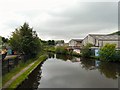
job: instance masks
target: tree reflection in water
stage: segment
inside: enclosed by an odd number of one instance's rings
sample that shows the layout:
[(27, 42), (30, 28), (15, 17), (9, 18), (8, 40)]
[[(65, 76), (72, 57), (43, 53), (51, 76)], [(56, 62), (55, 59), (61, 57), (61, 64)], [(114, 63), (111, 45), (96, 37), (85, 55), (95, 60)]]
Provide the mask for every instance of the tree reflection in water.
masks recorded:
[(56, 58), (59, 59), (66, 61), (68, 60), (72, 60), (73, 58), (73, 56), (69, 55), (56, 54)]
[(116, 63), (105, 62), (101, 62), (99, 68), (98, 68), (101, 73), (102, 74), (103, 74), (108, 78), (117, 79), (119, 74), (120, 74), (120, 68), (118, 64)]
[(15, 90), (19, 90), (24, 89), (25, 90), (27, 89), (30, 90), (28, 89), (32, 90), (30, 89), (35, 90), (37, 89), (39, 84), (41, 83), (39, 82), (41, 78), (42, 68), (41, 70), (42, 64), (45, 62), (43, 61), (33, 72), (29, 75), (27, 79), (24, 79), (26, 80), (22, 82)]
[(119, 65), (120, 63), (106, 62), (99, 61), (99, 65), (95, 65), (98, 64), (96, 62), (97, 60), (83, 59), (81, 59), (81, 64), (83, 69), (84, 68), (87, 70), (93, 70), (98, 69), (101, 74), (103, 74), (108, 78), (117, 79), (118, 77), (119, 75), (120, 77), (120, 66)]
[(95, 64), (95, 60), (87, 59), (83, 59), (82, 57), (81, 62), (82, 68), (85, 68), (87, 70), (92, 70), (96, 69)]
[(51, 52), (46, 53), (48, 54), (48, 58), (55, 58), (55, 54)]
[[(71, 65), (76, 65), (76, 64), (71, 64), (69, 63), (67, 62), (66, 61), (68, 60), (72, 62), (72, 63), (76, 62), (80, 62), (78, 63), (77, 64), (78, 65), (80, 64), (84, 70), (83, 71), (83, 72), (87, 70), (89, 71), (90, 70), (98, 70), (96, 71), (101, 73), (102, 76), (102, 74), (107, 78), (113, 79), (117, 79), (118, 77), (119, 74), (120, 76), (120, 65), (119, 65), (120, 63), (116, 63), (104, 62), (92, 59), (93, 60), (89, 59), (86, 59), (74, 57), (70, 55), (65, 55), (50, 53), (48, 53), (48, 57), (50, 58), (54, 58), (56, 59), (52, 59), (51, 62), (55, 60), (62, 60), (66, 62), (64, 63), (66, 67), (67, 65), (68, 64), (70, 64), (69, 66), (68, 69), (67, 69), (70, 73), (72, 69), (70, 68), (73, 66), (70, 66)], [(29, 75), (28, 79), (27, 79), (15, 90), (19, 90), (19, 89), (21, 90), (21, 88), (32, 88), (32, 90), (37, 89), (40, 84), (42, 70), (41, 66), (42, 64), (37, 68)], [(93, 71), (92, 75), (95, 74)], [(74, 73), (71, 74), (74, 76)], [(63, 77), (65, 76), (61, 74)], [(60, 66), (59, 70), (61, 68)], [(75, 70), (74, 67), (73, 70)], [(47, 65), (49, 66), (48, 63)], [(52, 65), (54, 66), (53, 63)], [(78, 72), (77, 75), (79, 74)], [(79, 75), (78, 78), (80, 77)], [(110, 81), (105, 81), (108, 82)], [(49, 60), (48, 58), (47, 60)], [(55, 73), (54, 71), (53, 73)], [(81, 71), (80, 73), (82, 73)], [(59, 64), (59, 61), (58, 62)], [(79, 67), (78, 68), (79, 70)], [(69, 77), (69, 74), (68, 75)], [(84, 74), (83, 75), (84, 77)], [(94, 79), (94, 76), (93, 77)]]

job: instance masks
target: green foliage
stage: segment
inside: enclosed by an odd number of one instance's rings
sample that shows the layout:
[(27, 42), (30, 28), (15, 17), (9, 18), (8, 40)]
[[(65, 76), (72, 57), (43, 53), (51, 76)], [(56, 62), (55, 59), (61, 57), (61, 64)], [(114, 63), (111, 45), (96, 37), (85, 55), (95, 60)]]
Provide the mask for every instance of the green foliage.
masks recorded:
[(116, 50), (115, 49), (116, 45), (114, 44), (107, 44), (101, 48), (99, 52), (100, 56), (101, 61), (102, 60), (109, 61), (115, 61), (116, 59), (115, 58), (116, 54)]
[(63, 46), (59, 46), (57, 47), (56, 48), (56, 53), (59, 54), (68, 54), (67, 48)]
[(49, 46), (45, 49), (50, 52), (55, 52), (55, 47), (53, 46)]
[(2, 41), (3, 43), (7, 43), (8, 42), (8, 38), (2, 37)]
[[(20, 75), (20, 76), (16, 78), (17, 79), (13, 81), (8, 88), (12, 88), (10, 90), (13, 88), (13, 89), (14, 90), (14, 88), (16, 88), (20, 83), (21, 85), (21, 82), (25, 80), (31, 72), (32, 71), (41, 63), (48, 58), (47, 57), (46, 55), (41, 55), (36, 59), (38, 60), (31, 60), (30, 60), (25, 63), (21, 63), (15, 68), (10, 72), (4, 76), (3, 77), (3, 84), (4, 86), (6, 82), (10, 80), (11, 80), (11, 78), (20, 72), (22, 72), (23, 69), (27, 67), (29, 67), (26, 71), (21, 74), (23, 75)], [(32, 63), (34, 62), (32, 61), (36, 61), (35, 62), (31, 67), (28, 66)]]
[(34, 29), (30, 28), (28, 24), (27, 23), (23, 23), (25, 24), (19, 28), (16, 29), (14, 33), (13, 31), (12, 37), (10, 39), (10, 41), (9, 41), (12, 48), (12, 49), (17, 51), (17, 52), (31, 56), (36, 55), (39, 51), (41, 47), (41, 41), (37, 36), (36, 32), (32, 30)]
[(53, 40), (48, 40), (48, 45), (55, 45), (55, 41)]
[(116, 61), (120, 61), (120, 50), (117, 50), (115, 55), (115, 59)]
[(58, 40), (54, 43), (56, 44), (60, 44), (58, 43), (62, 44), (60, 43), (64, 44), (64, 40)]
[(109, 35), (120, 35), (120, 31), (116, 31), (118, 32), (115, 32)]
[(87, 58), (89, 58), (92, 54), (91, 49), (90, 51), (90, 47), (94, 46), (93, 45), (89, 43), (87, 45), (82, 48), (81, 53), (82, 53), (81, 56)]

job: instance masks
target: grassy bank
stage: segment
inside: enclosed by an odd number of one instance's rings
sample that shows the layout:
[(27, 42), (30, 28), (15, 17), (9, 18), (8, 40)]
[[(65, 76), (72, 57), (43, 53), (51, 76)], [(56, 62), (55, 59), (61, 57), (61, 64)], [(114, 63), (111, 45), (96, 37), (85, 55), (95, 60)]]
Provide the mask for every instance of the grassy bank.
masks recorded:
[(4, 84), (8, 81), (14, 76), (18, 73), (23, 69), (29, 65), (31, 63), (39, 59), (39, 57), (43, 55), (44, 53), (45, 55), (45, 51), (41, 51), (36, 57), (26, 61), (27, 62), (22, 62), (22, 61), (8, 73), (3, 76), (2, 77), (2, 84), (4, 87)]
[(31, 72), (43, 61), (48, 57), (45, 55), (41, 55), (43, 56), (39, 56), (41, 57), (36, 61), (35, 62), (31, 67), (27, 70), (19, 77), (8, 87), (10, 88), (16, 88), (21, 82), (22, 84), (22, 80), (23, 82)]
[(18, 73), (23, 69), (29, 65), (29, 64), (33, 62), (33, 60), (30, 60), (25, 63), (22, 62), (9, 72), (10, 73), (5, 74), (2, 78), (2, 84), (4, 87), (4, 84), (8, 81), (14, 76)]
[(24, 63), (22, 63), (11, 71), (10, 73), (6, 74), (3, 78), (3, 85), (8, 81), (14, 76), (22, 70), (29, 65), (34, 62), (34, 64), (28, 69), (23, 73), (15, 80), (12, 82), (8, 88), (10, 88), (10, 90), (11, 90), (12, 87), (13, 89), (17, 87), (21, 82), (22, 84), (22, 80), (23, 82), (31, 72), (43, 61), (48, 57), (45, 55), (43, 55), (41, 56), (38, 58), (36, 58), (38, 59), (34, 61), (32, 60), (27, 61), (29, 62), (22, 64)]

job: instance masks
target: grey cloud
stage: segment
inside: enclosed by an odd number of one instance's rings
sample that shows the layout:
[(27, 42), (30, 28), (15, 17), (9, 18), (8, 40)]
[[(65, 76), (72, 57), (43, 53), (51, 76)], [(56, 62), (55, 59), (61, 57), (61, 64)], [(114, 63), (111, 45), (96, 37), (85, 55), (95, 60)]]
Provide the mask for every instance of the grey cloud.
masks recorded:
[[(51, 15), (53, 15), (55, 17), (60, 18), (58, 17), (62, 18), (60, 17), (67, 18), (63, 21), (61, 21), (59, 22), (55, 20), (52, 20), (51, 22), (65, 25), (68, 24), (78, 24), (82, 23), (80, 24), (93, 23), (116, 23), (117, 21), (117, 3), (109, 2), (105, 2), (101, 3), (100, 1), (100, 3), (96, 2), (97, 3), (93, 2), (92, 3), (90, 2), (88, 3), (81, 3), (83, 4), (78, 3), (77, 6), (69, 8), (70, 9), (65, 10), (61, 13), (57, 13), (59, 14), (52, 12)], [(82, 5), (84, 9), (82, 11), (80, 5)]]
[[(57, 38), (57, 37), (72, 38), (76, 37), (80, 38), (84, 36), (82, 35), (87, 35), (89, 33), (93, 33), (97, 31), (104, 31), (104, 29), (109, 31), (115, 28), (117, 28), (117, 24), (118, 20), (117, 15), (118, 17), (117, 7), (117, 3), (109, 2), (105, 2), (101, 3), (97, 2), (96, 3), (94, 2), (90, 3), (86, 2), (88, 3), (81, 3), (83, 4), (78, 3), (75, 7), (66, 8), (68, 9), (62, 11), (61, 13), (49, 12), (47, 13), (53, 17), (54, 18), (50, 20), (45, 23), (46, 26), (44, 31), (44, 27), (42, 27), (44, 33), (48, 34), (49, 36), (53, 36)], [(80, 5), (82, 5), (83, 6), (82, 11)]]
[[(14, 12), (21, 16), (25, 18), (27, 17), (27, 19), (31, 26), (33, 26), (34, 30), (36, 30), (40, 35), (40, 37), (44, 37), (41, 39), (46, 39), (46, 37), (50, 37), (53, 39), (63, 39), (68, 40), (72, 38), (84, 38), (87, 34), (92, 33), (99, 32), (97, 33), (102, 32), (104, 33), (105, 30), (108, 30), (108, 32), (111, 32), (118, 27), (118, 13), (117, 9), (118, 7), (118, 3), (116, 2), (87, 2), (81, 3), (83, 2), (79, 2), (75, 4), (76, 5), (65, 7), (67, 8), (58, 7), (62, 10), (57, 12), (53, 10), (47, 10), (43, 11), (38, 9), (20, 11)], [(10, 28), (13, 27), (18, 26), (19, 23), (22, 23), (17, 20), (15, 21), (11, 21), (7, 23), (6, 23)], [(50, 17), (45, 20), (42, 21), (42, 15), (47, 15)], [(12, 23), (12, 24), (9, 23), (13, 22)]]

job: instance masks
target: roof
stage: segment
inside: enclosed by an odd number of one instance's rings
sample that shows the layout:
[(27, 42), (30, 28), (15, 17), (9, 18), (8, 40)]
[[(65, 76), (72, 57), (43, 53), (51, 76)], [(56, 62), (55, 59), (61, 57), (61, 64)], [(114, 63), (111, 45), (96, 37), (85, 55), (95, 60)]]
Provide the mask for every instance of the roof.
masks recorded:
[(79, 42), (84, 40), (82, 39), (72, 39), (69, 41), (74, 40), (72, 41), (76, 41)]
[[(116, 41), (120, 40), (120, 36), (116, 35), (111, 35), (99, 34), (88, 34), (91, 36), (96, 39), (100, 40), (109, 41)], [(118, 40), (118, 38), (119, 38), (119, 39)]]

